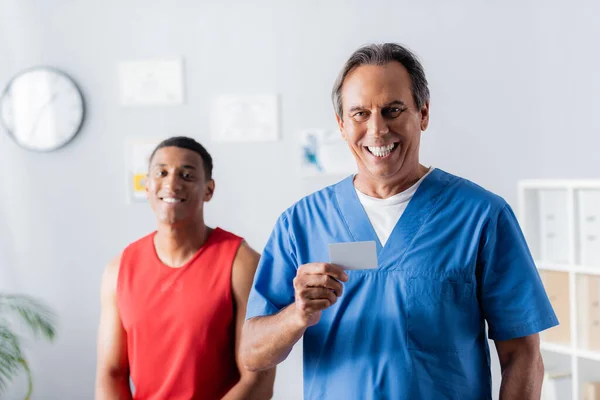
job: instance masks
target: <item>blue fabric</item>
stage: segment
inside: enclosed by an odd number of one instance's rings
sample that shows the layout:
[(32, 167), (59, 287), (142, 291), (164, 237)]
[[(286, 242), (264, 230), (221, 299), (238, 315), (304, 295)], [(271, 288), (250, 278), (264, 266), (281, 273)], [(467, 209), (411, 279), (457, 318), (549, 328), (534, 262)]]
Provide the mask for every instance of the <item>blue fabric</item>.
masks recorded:
[(304, 399), (404, 399), (408, 400), (429, 399), (491, 400), (490, 358), (484, 320), (488, 322), (490, 339), (503, 340), (530, 335), (558, 324), (513, 212), (503, 199), (468, 181), (435, 169), (422, 183), (392, 233), (386, 245), (382, 247), (356, 195), (351, 177), (304, 198), (281, 215), (263, 252), (248, 303), (247, 318), (274, 314), (294, 301), (293, 279), (299, 266), (312, 262), (328, 262), (328, 243), (372, 240), (377, 243), (378, 270), (348, 271), (349, 279), (338, 302), (323, 312), (320, 322), (307, 330), (304, 336)]

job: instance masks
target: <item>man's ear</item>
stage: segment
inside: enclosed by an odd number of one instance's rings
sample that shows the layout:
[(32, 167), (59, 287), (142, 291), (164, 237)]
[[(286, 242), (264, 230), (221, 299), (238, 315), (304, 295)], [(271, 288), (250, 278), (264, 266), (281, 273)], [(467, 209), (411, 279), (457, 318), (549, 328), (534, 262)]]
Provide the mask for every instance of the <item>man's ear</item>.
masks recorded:
[(429, 122), (429, 101), (428, 101), (421, 107), (420, 114), (421, 118), (420, 121), (420, 125), (421, 131), (425, 131), (427, 129)]
[(205, 202), (209, 202), (212, 198), (214, 194), (215, 187), (215, 183), (214, 179), (210, 179), (205, 185), (205, 189), (204, 200)]
[(346, 140), (346, 136), (344, 132), (344, 123), (342, 118), (336, 113), (336, 120), (341, 134), (343, 139)]
[(148, 172), (145, 176), (144, 181), (144, 191), (145, 189), (146, 199), (150, 200), (149, 199), (149, 175)]

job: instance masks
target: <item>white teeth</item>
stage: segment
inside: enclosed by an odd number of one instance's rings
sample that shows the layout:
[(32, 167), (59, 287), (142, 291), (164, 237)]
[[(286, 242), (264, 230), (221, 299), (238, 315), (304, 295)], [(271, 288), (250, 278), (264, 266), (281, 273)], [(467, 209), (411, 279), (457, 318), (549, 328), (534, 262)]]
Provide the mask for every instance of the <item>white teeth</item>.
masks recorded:
[(164, 201), (168, 203), (177, 203), (182, 201), (181, 199), (171, 198), (163, 198), (163, 202)]
[(394, 144), (390, 144), (390, 145), (378, 147), (371, 146), (367, 146), (369, 151), (374, 155), (380, 157), (384, 157), (390, 154), (394, 147)]

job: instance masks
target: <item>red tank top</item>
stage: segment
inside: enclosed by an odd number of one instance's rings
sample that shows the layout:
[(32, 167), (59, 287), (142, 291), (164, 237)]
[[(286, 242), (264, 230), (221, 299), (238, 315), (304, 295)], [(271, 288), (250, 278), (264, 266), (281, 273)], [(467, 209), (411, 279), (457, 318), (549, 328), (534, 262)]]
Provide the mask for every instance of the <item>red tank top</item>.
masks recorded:
[(127, 335), (127, 346), (131, 378), (134, 386), (134, 399), (145, 400), (158, 400), (221, 399), (239, 380), (239, 373), (236, 365), (234, 346), (235, 322), (231, 286), (231, 275), (233, 260), (243, 239), (217, 227), (209, 236), (206, 242), (190, 261), (180, 268), (171, 268), (163, 264), (157, 256), (153, 241), (155, 233), (149, 235), (128, 246), (122, 254), (117, 286), (117, 301), (122, 323)]

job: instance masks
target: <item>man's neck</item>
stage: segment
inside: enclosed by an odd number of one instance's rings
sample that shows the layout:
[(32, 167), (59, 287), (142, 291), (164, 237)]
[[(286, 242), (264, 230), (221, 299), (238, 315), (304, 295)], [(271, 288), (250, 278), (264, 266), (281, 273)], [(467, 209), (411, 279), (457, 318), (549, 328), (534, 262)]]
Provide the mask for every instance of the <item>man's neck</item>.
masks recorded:
[(428, 172), (428, 168), (420, 164), (419, 163), (416, 167), (397, 177), (390, 179), (380, 179), (372, 177), (366, 177), (366, 173), (361, 173), (357, 174), (354, 180), (354, 185), (357, 190), (369, 196), (382, 199), (388, 198), (404, 191), (408, 189), (416, 183)]
[(180, 267), (190, 260), (206, 242), (212, 230), (205, 225), (204, 221), (196, 221), (196, 223), (174, 225), (160, 224), (154, 238), (154, 245), (159, 259), (166, 265), (172, 267)]

